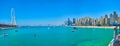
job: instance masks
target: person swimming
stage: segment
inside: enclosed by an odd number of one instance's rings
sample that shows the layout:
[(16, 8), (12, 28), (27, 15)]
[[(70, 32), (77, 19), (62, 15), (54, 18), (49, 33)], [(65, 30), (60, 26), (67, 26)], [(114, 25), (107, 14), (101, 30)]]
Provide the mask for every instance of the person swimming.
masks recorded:
[(77, 27), (72, 28), (75, 29), (77, 29)]
[(73, 32), (75, 32), (77, 28), (78, 27), (73, 27), (72, 33)]
[(72, 30), (72, 32), (75, 32), (77, 30)]
[(15, 30), (15, 32), (18, 32), (18, 30)]
[(36, 34), (34, 34), (34, 37), (36, 37)]
[(5, 33), (1, 35), (3, 36), (4, 37), (8, 36), (9, 35)]

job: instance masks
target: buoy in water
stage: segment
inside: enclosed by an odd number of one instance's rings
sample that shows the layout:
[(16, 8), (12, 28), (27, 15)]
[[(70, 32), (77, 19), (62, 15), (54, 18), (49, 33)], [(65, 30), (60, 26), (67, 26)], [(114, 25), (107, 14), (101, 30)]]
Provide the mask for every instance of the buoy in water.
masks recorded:
[(18, 32), (18, 30), (15, 30), (15, 32)]
[(75, 32), (75, 30), (71, 31), (74, 32)]
[(36, 34), (34, 34), (34, 37), (36, 37)]
[(77, 28), (78, 27), (73, 27), (73, 31), (71, 32), (75, 32)]
[(75, 29), (77, 29), (77, 27), (72, 28)]

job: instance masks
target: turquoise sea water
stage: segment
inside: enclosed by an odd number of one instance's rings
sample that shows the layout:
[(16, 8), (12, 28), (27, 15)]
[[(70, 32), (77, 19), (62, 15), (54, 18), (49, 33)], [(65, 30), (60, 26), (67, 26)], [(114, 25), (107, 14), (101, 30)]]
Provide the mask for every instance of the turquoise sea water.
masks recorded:
[[(0, 33), (0, 35), (3, 35), (1, 34), (5, 33), (9, 35), (5, 37), (2, 36), (0, 36), (0, 42), (0, 46), (108, 46), (109, 42), (112, 40), (113, 36), (113, 29), (97, 28), (79, 28), (75, 31), (77, 32), (72, 32), (73, 28), (71, 27), (66, 27), (58, 26), (50, 27), (48, 28), (47, 26), (43, 26), (41, 27), (22, 27), (14, 29), (5, 30), (1, 30)], [(17, 32), (14, 31), (17, 30)]]

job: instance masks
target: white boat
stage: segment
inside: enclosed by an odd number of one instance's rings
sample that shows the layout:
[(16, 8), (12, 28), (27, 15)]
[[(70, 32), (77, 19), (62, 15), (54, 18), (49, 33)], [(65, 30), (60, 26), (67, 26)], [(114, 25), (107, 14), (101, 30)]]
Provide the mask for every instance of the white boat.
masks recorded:
[[(114, 37), (111, 41), (108, 46), (120, 46), (120, 30), (117, 25), (114, 30)], [(119, 30), (118, 31), (118, 29), (119, 29)]]
[(113, 40), (115, 39), (112, 39), (108, 46), (113, 46)]
[(120, 46), (120, 34), (118, 34), (116, 38), (117, 39), (112, 39), (112, 40), (109, 44), (108, 46)]

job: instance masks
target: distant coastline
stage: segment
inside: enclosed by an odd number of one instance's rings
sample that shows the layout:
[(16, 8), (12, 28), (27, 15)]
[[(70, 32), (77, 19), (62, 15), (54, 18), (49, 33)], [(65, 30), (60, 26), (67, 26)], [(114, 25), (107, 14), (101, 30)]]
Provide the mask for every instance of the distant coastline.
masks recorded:
[(10, 29), (15, 28), (19, 27), (16, 25), (11, 25), (5, 24), (0, 24), (0, 30)]
[(9, 29), (18, 28), (16, 27), (0, 27), (0, 30), (4, 30)]
[(70, 27), (77, 27), (80, 28), (78, 27), (83, 28), (109, 28), (114, 29), (115, 26), (67, 26)]

